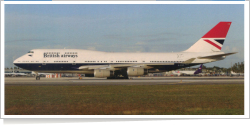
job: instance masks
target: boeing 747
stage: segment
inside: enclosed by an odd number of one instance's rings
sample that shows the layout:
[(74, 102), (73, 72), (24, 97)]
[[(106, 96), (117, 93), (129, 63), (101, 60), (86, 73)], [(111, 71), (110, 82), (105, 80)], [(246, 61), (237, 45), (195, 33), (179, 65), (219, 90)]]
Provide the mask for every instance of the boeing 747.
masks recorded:
[[(127, 78), (130, 76), (139, 76), (144, 75), (148, 73), (156, 73), (169, 71), (201, 64), (208, 63), (225, 59), (226, 56), (237, 53), (235, 52), (227, 53), (221, 52), (221, 49), (225, 40), (228, 31), (231, 24), (231, 22), (220, 22), (208, 32), (194, 44), (189, 48), (185, 51), (168, 53), (131, 53), (119, 52), (115, 53), (111, 52), (105, 52), (95, 51), (76, 49), (35, 49), (31, 50), (24, 55), (16, 59), (13, 63), (18, 67), (36, 72), (36, 74), (41, 73), (73, 73), (86, 74), (86, 76), (91, 76), (103, 78), (107, 77), (108, 78)], [(40, 81), (40, 78), (37, 74), (36, 79)]]

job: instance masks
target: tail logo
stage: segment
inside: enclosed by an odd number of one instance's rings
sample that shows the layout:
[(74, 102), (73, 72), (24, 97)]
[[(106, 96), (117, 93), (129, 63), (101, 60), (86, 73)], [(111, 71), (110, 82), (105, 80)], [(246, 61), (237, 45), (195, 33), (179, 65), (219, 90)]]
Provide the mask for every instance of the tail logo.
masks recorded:
[(224, 40), (217, 40), (219, 39), (215, 40), (216, 39), (213, 40), (205, 39), (203, 40), (210, 44), (217, 48), (217, 49), (221, 50)]

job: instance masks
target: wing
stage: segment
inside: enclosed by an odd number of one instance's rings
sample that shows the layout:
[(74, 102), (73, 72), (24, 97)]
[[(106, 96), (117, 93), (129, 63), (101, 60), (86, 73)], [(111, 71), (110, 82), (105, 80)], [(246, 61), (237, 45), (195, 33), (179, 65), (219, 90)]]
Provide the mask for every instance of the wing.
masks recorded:
[[(139, 67), (147, 69), (153, 69), (151, 68), (157, 69), (162, 67), (163, 66), (170, 65), (174, 65), (174, 63), (152, 63), (148, 64), (119, 64), (103, 65), (89, 65), (81, 66), (78, 68), (76, 69), (83, 70), (87, 70), (102, 69), (106, 69), (114, 71), (114, 70), (118, 70), (123, 69), (129, 67)], [(210, 59), (217, 58), (230, 55), (237, 53), (238, 52), (233, 52), (231, 53), (227, 53), (215, 55), (199, 57), (196, 57), (199, 59)], [(192, 58), (191, 58), (187, 60), (181, 63), (185, 64), (188, 64), (193, 62), (196, 58)]]
[(113, 70), (118, 70), (129, 67), (139, 67), (148, 69), (160, 67), (163, 65), (174, 65), (174, 63), (151, 63), (149, 64), (119, 64), (103, 65), (89, 65), (81, 66), (77, 69), (82, 70), (87, 70), (102, 69), (107, 69), (111, 70), (115, 71)]

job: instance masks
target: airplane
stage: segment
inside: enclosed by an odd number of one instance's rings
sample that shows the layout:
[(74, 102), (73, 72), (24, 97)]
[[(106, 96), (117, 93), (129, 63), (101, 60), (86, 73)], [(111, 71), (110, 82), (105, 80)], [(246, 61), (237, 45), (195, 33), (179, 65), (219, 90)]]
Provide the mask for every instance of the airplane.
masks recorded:
[(221, 72), (218, 74), (223, 76), (227, 74), (224, 72)]
[(208, 63), (225, 59), (225, 57), (236, 53), (236, 52), (227, 53), (221, 52), (221, 49), (231, 24), (231, 22), (220, 22), (215, 26), (195, 43), (191, 47), (184, 51), (179, 52), (163, 53), (136, 53), (114, 52), (106, 52), (86, 50), (76, 49), (35, 49), (31, 50), (24, 55), (18, 58), (12, 62), (17, 66), (29, 70), (36, 72), (36, 80), (40, 80), (38, 73), (44, 72), (49, 73), (72, 73), (85, 74), (85, 76), (97, 77), (102, 78), (115, 79), (122, 78), (127, 79), (132, 76), (139, 76), (144, 75), (150, 73), (157, 73), (169, 71), (201, 64)]
[(244, 76), (244, 73), (236, 73), (232, 71), (231, 70), (231, 75), (234, 76)]
[(23, 73), (15, 72), (13, 67), (13, 71), (10, 73), (5, 73), (5, 76), (13, 76), (11, 77), (16, 76), (27, 76), (27, 74)]
[(179, 76), (183, 74), (184, 75), (196, 75), (202, 73), (202, 65), (204, 64), (201, 64), (199, 68), (195, 71), (175, 71), (172, 73)]
[(30, 73), (34, 76), (35, 75), (42, 76), (51, 75), (53, 73), (39, 73), (35, 74), (37, 73), (33, 71)]
[(27, 76), (27, 74), (23, 73), (18, 73), (12, 72), (10, 73), (5, 73), (5, 76)]

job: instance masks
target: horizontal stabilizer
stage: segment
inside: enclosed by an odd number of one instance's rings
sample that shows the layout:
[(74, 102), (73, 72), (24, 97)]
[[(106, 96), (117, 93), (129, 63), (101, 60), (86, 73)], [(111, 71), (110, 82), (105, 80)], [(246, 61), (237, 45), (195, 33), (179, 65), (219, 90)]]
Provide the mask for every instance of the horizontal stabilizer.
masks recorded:
[(231, 54), (236, 54), (238, 52), (233, 52), (231, 53), (227, 53), (215, 55), (210, 56), (198, 57), (198, 59), (207, 59), (218, 58), (224, 56), (233, 55)]

